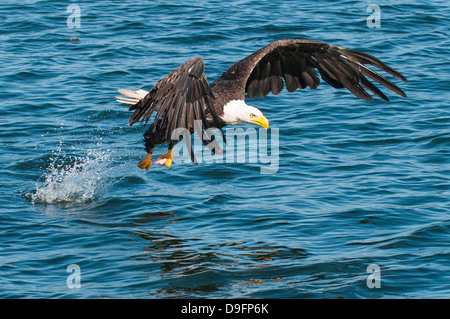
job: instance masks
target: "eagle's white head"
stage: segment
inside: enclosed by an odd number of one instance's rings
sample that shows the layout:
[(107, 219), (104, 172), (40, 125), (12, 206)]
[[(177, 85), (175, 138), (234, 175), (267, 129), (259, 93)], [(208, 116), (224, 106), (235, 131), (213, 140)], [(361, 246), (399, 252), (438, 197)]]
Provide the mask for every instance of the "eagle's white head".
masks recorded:
[(232, 100), (225, 105), (223, 110), (223, 114), (220, 119), (227, 125), (234, 125), (246, 123), (254, 124), (259, 125), (267, 129), (269, 127), (269, 123), (267, 119), (260, 110), (252, 106), (248, 105), (242, 100)]

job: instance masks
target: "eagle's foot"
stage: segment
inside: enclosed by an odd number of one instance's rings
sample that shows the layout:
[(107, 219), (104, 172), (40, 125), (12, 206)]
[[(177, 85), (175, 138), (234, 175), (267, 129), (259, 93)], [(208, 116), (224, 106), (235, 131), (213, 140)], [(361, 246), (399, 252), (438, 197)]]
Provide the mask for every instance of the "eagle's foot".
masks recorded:
[(152, 162), (152, 157), (151, 153), (147, 153), (146, 157), (139, 162), (138, 165), (139, 168), (149, 170)]
[(160, 156), (155, 162), (155, 164), (167, 166), (165, 167), (171, 167), (172, 162), (174, 157), (173, 150), (169, 149), (167, 153), (163, 155)]

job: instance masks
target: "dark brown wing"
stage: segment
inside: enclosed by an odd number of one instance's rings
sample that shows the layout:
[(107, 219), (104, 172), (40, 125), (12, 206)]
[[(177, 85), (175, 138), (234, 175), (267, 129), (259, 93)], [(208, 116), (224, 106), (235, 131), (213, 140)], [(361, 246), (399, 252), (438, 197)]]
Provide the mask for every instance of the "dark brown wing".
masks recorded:
[[(172, 141), (171, 136), (174, 129), (186, 129), (193, 133), (196, 129), (195, 122), (197, 120), (202, 122), (202, 129), (207, 131), (211, 123), (217, 128), (221, 129), (221, 124), (213, 107), (213, 101), (214, 97), (204, 72), (205, 66), (202, 58), (198, 57), (191, 59), (173, 71), (157, 83), (145, 97), (136, 104), (129, 108), (134, 111), (129, 121), (130, 126), (140, 120), (143, 122), (148, 122), (155, 111), (156, 115), (154, 120), (153, 131), (164, 131), (168, 144)], [(214, 141), (214, 137), (209, 137), (203, 132), (197, 132), (200, 136), (206, 145)], [(207, 114), (211, 115), (212, 121), (208, 121)]]
[(366, 66), (369, 64), (390, 74), (397, 78), (407, 81), (402, 75), (376, 58), (368, 54), (316, 41), (299, 39), (295, 40), (288, 39), (276, 41), (250, 55), (229, 68), (214, 84), (225, 87), (227, 82), (231, 81), (240, 84), (240, 89), (231, 99), (243, 99), (246, 92), (249, 99), (255, 96), (264, 97), (270, 92), (276, 95), (283, 89), (284, 84), (289, 92), (308, 87), (316, 89), (320, 82), (316, 70), (318, 70), (322, 79), (335, 88), (346, 88), (359, 98), (372, 101), (372, 97), (363, 89), (367, 89), (377, 96), (388, 102), (388, 99), (368, 78), (373, 80), (405, 98), (405, 93), (393, 83)]

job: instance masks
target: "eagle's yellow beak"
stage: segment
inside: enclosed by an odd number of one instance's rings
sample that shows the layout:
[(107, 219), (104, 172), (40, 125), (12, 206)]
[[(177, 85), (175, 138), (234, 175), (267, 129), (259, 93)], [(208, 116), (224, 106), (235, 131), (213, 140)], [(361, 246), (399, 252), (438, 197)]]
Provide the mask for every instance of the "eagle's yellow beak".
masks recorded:
[(269, 127), (269, 122), (265, 116), (263, 115), (262, 114), (259, 118), (255, 118), (250, 120), (250, 122), (254, 124), (259, 125), (266, 129)]

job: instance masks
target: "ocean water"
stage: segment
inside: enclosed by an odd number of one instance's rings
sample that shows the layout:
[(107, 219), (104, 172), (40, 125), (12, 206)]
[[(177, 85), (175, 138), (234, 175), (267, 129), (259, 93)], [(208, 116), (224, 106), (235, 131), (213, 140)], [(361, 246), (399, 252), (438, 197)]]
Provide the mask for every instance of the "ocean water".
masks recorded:
[[(0, 122), (0, 298), (450, 298), (450, 86), (449, 41), (450, 7), (448, 1), (313, 1), (156, 1), (14, 1), (0, 3)], [(323, 82), (317, 90), (305, 90), (246, 101), (262, 110), (270, 122), (267, 147), (272, 162), (250, 157), (243, 161), (204, 161), (198, 165), (176, 159), (171, 168), (155, 165), (146, 173), (135, 165), (145, 154), (142, 141), (143, 125), (126, 126), (131, 112), (114, 100), (118, 88), (149, 90), (157, 81), (190, 58), (201, 55), (206, 61), (206, 74), (211, 82), (232, 64), (270, 42), (285, 38), (309, 38), (371, 53), (404, 74), (409, 80), (406, 84), (388, 76), (407, 93), (406, 100), (383, 89), (391, 101), (361, 101), (345, 90), (336, 90)], [(370, 4), (378, 5), (380, 16), (367, 22)], [(253, 127), (242, 125), (239, 134), (249, 133)], [(166, 147), (159, 147), (154, 155), (165, 154)], [(255, 131), (260, 140), (264, 132)], [(262, 172), (273, 164), (271, 172)]]

